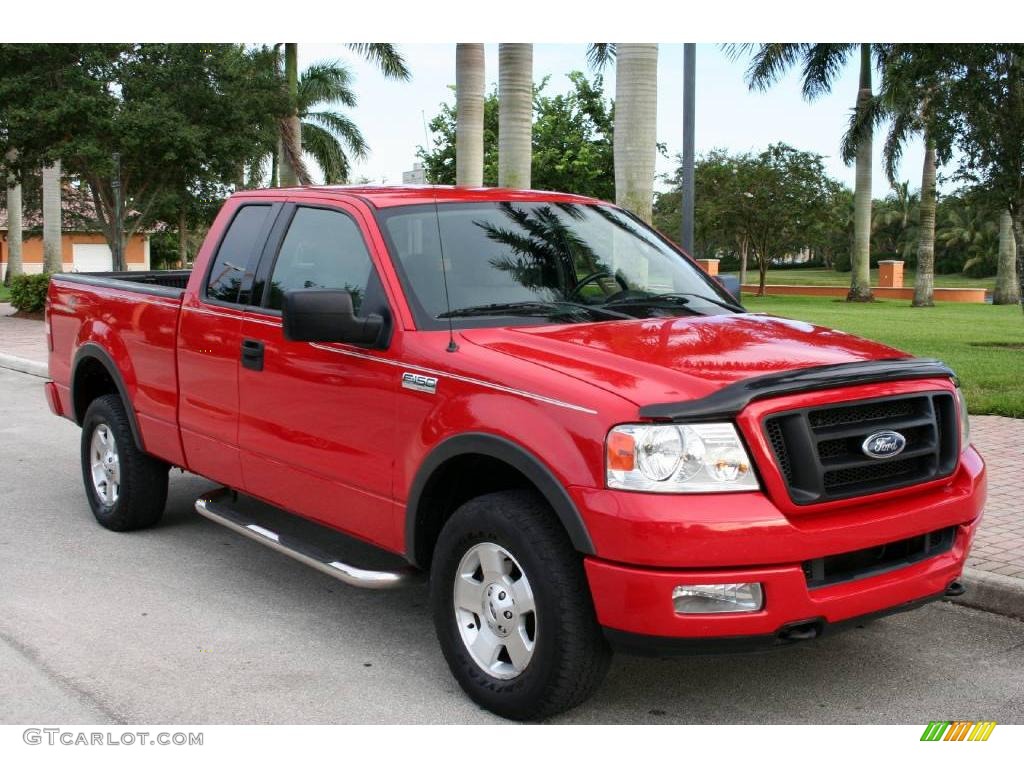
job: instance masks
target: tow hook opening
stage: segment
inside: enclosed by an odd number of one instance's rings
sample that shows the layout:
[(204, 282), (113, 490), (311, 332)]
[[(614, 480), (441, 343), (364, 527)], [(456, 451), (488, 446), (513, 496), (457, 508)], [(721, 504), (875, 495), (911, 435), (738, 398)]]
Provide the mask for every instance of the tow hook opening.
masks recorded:
[(799, 622), (783, 627), (778, 633), (778, 638), (785, 642), (796, 642), (816, 639), (821, 633), (823, 629), (823, 621), (819, 619)]
[(953, 580), (947, 587), (945, 593), (945, 597), (957, 597), (963, 595), (966, 591), (966, 587), (958, 580)]

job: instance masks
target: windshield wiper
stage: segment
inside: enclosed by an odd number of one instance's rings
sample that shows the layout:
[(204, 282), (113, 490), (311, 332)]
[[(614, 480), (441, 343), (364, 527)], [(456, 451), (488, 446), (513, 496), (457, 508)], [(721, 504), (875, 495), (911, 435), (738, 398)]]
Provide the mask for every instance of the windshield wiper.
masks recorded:
[(584, 313), (619, 319), (635, 319), (630, 315), (601, 307), (565, 301), (542, 302), (538, 301), (494, 303), (465, 307), (442, 313), (436, 316), (438, 319), (492, 315), (533, 316), (543, 317)]
[(606, 303), (602, 306), (609, 307), (623, 305), (676, 304), (685, 306), (690, 304), (690, 298), (696, 298), (731, 310), (745, 312), (744, 307), (696, 293), (680, 292), (667, 292), (658, 294), (652, 294), (647, 296), (633, 297), (626, 298)]

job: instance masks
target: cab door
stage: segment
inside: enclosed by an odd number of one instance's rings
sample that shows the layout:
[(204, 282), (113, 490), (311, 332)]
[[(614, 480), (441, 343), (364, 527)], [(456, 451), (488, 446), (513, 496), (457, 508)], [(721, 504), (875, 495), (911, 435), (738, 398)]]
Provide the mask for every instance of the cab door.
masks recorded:
[(253, 294), (255, 304), (247, 309), (241, 321), (239, 384), (239, 442), (246, 491), (278, 506), (392, 549), (401, 550), (402, 542), (395, 532), (392, 496), (396, 390), (399, 377), (386, 349), (372, 349), (350, 345), (285, 341), (281, 327), (281, 301), (286, 290), (317, 287), (349, 290), (358, 315), (391, 313), (359, 210), (335, 200), (289, 205), (283, 215), (275, 253), (263, 257)]
[(241, 488), (242, 480), (238, 446), (238, 355), (243, 314), (254, 271), (275, 218), (281, 210), (283, 203), (260, 201), (240, 204), (233, 212), (226, 212), (229, 221), (220, 238), (198, 292), (187, 294), (183, 302), (177, 335), (178, 419), (183, 450), (191, 471), (234, 488)]

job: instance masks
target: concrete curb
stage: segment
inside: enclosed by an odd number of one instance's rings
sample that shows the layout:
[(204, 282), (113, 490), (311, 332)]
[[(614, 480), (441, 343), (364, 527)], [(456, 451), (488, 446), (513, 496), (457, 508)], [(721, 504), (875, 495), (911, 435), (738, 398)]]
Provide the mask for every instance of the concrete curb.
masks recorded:
[(963, 574), (962, 580), (966, 590), (962, 597), (950, 598), (951, 602), (1018, 619), (1024, 619), (1024, 579), (995, 574), (970, 568), (966, 568)]
[(0, 352), (0, 368), (4, 368), (43, 378), (49, 379), (48, 366), (47, 364), (15, 356)]

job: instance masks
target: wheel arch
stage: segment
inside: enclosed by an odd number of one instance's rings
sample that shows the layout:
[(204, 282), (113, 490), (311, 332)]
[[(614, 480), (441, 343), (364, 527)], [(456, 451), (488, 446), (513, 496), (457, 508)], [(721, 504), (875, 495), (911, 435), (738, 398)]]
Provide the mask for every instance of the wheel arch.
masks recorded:
[(86, 411), (93, 400), (105, 394), (117, 394), (123, 401), (134, 443), (139, 450), (145, 450), (133, 406), (122, 376), (111, 356), (104, 348), (93, 342), (87, 342), (80, 347), (75, 356), (72, 367), (71, 384), (71, 403), (73, 420), (78, 424), (82, 425)]
[(429, 566), (432, 552), (441, 528), (454, 509), (449, 505), (435, 503), (437, 487), (450, 472), (473, 460), (482, 460), (492, 468), (504, 468), (521, 477), (545, 499), (561, 523), (575, 549), (583, 554), (594, 554), (593, 543), (577, 507), (563, 485), (547, 465), (521, 445), (500, 436), (484, 433), (468, 433), (449, 438), (436, 446), (422, 463), (413, 480), (406, 504), (405, 533), (406, 558), (421, 569)]

